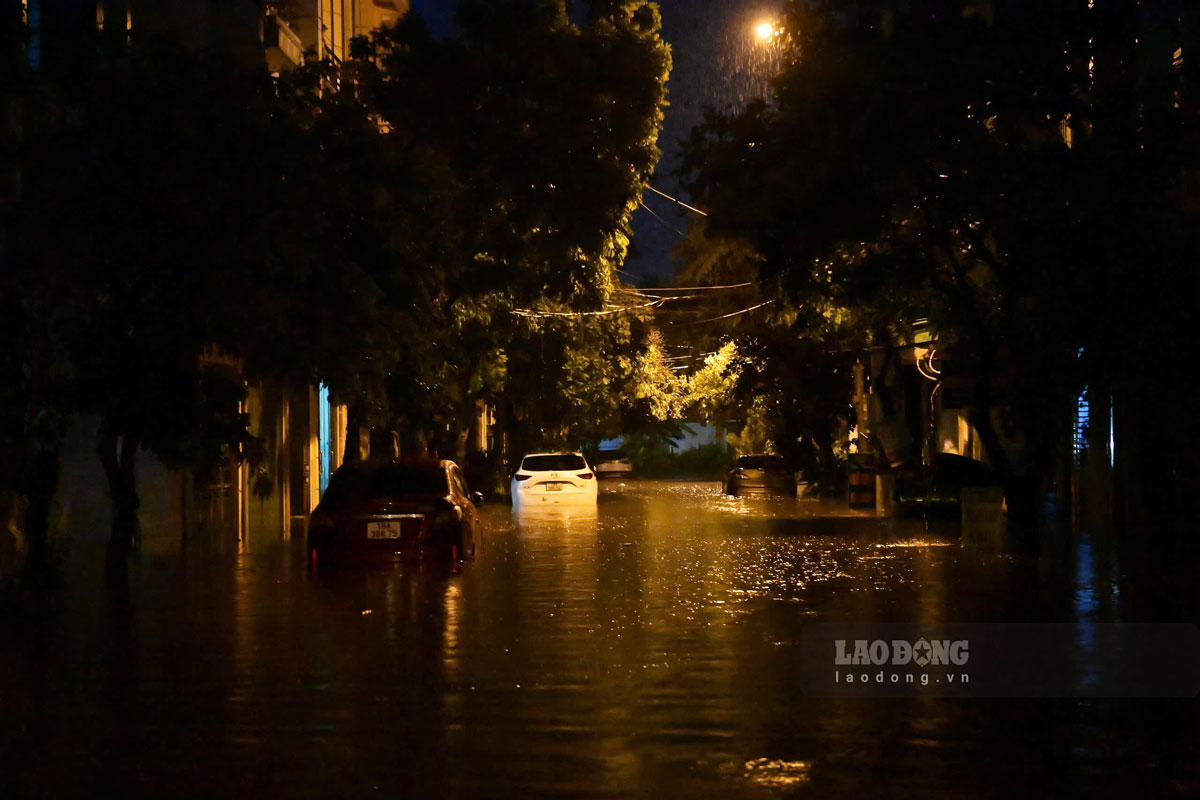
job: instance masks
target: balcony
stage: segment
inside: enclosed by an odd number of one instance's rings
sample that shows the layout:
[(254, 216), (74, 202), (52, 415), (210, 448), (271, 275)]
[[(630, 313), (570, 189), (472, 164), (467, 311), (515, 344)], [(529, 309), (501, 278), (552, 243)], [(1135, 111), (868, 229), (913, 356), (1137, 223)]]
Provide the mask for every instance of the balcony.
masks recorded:
[(268, 68), (271, 73), (278, 73), (292, 68), (300, 64), (303, 52), (303, 47), (299, 36), (286, 22), (273, 13), (269, 13), (262, 19), (262, 39)]

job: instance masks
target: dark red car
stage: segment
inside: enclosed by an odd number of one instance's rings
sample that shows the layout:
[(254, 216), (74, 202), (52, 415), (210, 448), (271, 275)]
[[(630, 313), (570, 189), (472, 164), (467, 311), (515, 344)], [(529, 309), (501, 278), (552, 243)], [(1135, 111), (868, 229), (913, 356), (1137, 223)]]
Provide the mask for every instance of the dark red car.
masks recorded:
[(427, 552), (441, 557), (463, 559), (474, 554), (478, 514), (476, 505), (484, 500), (481, 493), (470, 493), (459, 466), (450, 461), (381, 459), (345, 465), (336, 471), (323, 497), (311, 516), (308, 533), (308, 551), (313, 565), (342, 556), (393, 557), (412, 552)]

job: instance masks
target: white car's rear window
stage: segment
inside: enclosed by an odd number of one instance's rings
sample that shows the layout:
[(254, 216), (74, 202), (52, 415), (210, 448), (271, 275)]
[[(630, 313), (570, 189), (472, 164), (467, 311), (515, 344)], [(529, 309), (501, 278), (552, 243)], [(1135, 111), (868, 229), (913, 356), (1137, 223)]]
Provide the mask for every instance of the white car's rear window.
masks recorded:
[(579, 455), (565, 454), (556, 454), (552, 455), (546, 455), (528, 456), (523, 459), (520, 469), (527, 472), (562, 471), (575, 471), (587, 469), (586, 461)]

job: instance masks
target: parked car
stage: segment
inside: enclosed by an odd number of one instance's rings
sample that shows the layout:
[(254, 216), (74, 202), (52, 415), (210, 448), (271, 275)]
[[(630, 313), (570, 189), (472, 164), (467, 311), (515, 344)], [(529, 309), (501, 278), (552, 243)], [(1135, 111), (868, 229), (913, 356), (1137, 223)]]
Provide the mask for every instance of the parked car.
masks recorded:
[(417, 461), (386, 458), (346, 464), (335, 472), (323, 497), (311, 515), (308, 533), (308, 551), (316, 563), (329, 558), (350, 555), (393, 557), (408, 551), (418, 551), (460, 559), (474, 555), (478, 518), (477, 504), (484, 502), (479, 492), (470, 492), (458, 466), (450, 461), (421, 460)]
[(633, 465), (631, 460), (623, 450), (618, 449), (614, 450), (600, 450), (596, 455), (593, 469), (598, 479), (611, 478), (627, 478), (632, 476), (633, 470)]
[(961, 513), (961, 493), (963, 488), (997, 487), (1001, 485), (997, 474), (990, 466), (974, 459), (950, 453), (942, 453), (934, 456), (931, 466), (921, 473), (897, 477), (895, 495), (898, 515), (931, 518), (958, 519)]
[(753, 454), (738, 457), (725, 479), (725, 493), (732, 495), (773, 495), (795, 497), (797, 493), (797, 487), (794, 470), (784, 457), (770, 454)]
[(511, 494), (513, 506), (518, 509), (535, 505), (552, 504), (596, 504), (598, 492), (595, 475), (580, 452), (530, 453), (524, 457), (511, 482)]

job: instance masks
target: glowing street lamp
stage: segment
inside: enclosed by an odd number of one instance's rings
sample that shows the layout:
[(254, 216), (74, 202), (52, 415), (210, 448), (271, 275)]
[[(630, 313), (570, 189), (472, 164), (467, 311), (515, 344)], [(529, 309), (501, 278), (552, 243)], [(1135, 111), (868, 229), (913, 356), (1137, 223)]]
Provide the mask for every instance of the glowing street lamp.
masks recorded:
[(755, 29), (755, 33), (758, 39), (765, 42), (772, 39), (776, 36), (777, 32), (774, 22), (769, 21), (763, 21), (756, 25)]

